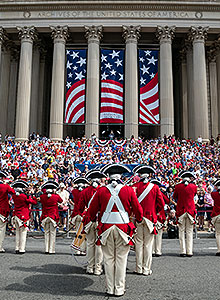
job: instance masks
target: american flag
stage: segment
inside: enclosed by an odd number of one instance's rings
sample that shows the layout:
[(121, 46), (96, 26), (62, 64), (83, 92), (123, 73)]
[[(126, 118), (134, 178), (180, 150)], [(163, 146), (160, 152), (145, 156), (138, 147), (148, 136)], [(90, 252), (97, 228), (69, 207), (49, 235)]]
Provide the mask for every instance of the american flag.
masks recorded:
[(87, 62), (86, 64), (87, 50), (85, 49), (81, 50), (66, 50), (67, 63), (66, 67), (67, 71), (66, 88), (66, 93), (65, 114), (65, 123), (84, 123), (85, 119), (85, 86), (86, 70)]
[(139, 124), (159, 124), (159, 103), (158, 82), (158, 50), (151, 51), (153, 50), (143, 50), (139, 49), (139, 61), (140, 83), (140, 107)]
[(123, 90), (124, 84), (124, 50), (113, 50), (101, 49), (101, 98), (100, 119), (100, 123), (123, 123), (123, 100), (124, 94)]

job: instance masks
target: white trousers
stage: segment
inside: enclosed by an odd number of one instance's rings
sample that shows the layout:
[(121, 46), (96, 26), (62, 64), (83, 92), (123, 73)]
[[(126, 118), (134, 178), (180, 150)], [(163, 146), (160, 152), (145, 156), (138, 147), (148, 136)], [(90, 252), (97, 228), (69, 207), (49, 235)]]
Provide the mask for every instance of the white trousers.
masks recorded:
[(55, 249), (56, 231), (56, 227), (54, 225), (54, 221), (52, 219), (48, 218), (45, 223), (44, 225), (45, 235), (45, 252), (54, 253), (55, 253)]
[(106, 241), (106, 244), (101, 246), (103, 251), (104, 263), (105, 273), (106, 277), (107, 293), (112, 294), (119, 296), (124, 294), (125, 290), (125, 279), (126, 275), (127, 257), (129, 252), (130, 246), (125, 244), (125, 242), (120, 235), (119, 231), (116, 226), (110, 233)]
[(2, 222), (0, 219), (0, 251), (3, 251), (3, 242), (5, 237), (6, 227), (6, 222)]
[(215, 231), (217, 246), (217, 252), (220, 252), (220, 220), (216, 222), (215, 225)]
[(136, 261), (136, 272), (140, 274), (149, 275), (152, 273), (151, 267), (152, 263), (152, 256), (153, 242), (154, 236), (150, 231), (148, 227), (144, 221), (141, 222), (143, 223), (137, 224), (137, 233), (134, 238), (135, 240)]
[[(193, 254), (193, 226), (192, 222), (186, 213), (181, 220), (182, 224), (179, 224), (179, 234), (180, 250), (180, 254), (194, 255)], [(186, 239), (185, 236), (185, 232), (186, 234)]]
[(87, 255), (88, 259), (87, 272), (92, 273), (94, 272), (94, 274), (99, 275), (102, 273), (102, 267), (103, 255), (102, 251), (101, 246), (97, 246), (96, 243), (97, 236), (96, 231), (96, 227), (97, 227), (96, 223), (93, 223), (89, 231), (86, 235), (87, 247)]
[(20, 252), (25, 252), (26, 243), (27, 231), (27, 227), (21, 226), (20, 228), (19, 223), (16, 218), (14, 221), (14, 222), (16, 230), (15, 246), (15, 250), (18, 250)]
[(154, 235), (153, 250), (153, 254), (162, 255), (162, 241), (163, 229), (159, 229), (161, 230), (158, 230), (158, 234), (156, 235)]

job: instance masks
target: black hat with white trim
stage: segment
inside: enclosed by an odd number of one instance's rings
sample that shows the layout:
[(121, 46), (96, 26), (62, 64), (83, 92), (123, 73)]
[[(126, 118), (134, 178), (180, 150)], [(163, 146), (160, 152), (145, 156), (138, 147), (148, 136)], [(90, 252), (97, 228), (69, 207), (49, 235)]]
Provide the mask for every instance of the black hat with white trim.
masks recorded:
[(146, 174), (151, 174), (155, 173), (154, 167), (153, 169), (151, 166), (145, 165), (139, 165), (141, 166), (137, 166), (133, 169), (133, 173)]
[(54, 190), (52, 189), (56, 189), (60, 186), (59, 185), (57, 182), (50, 180), (48, 181), (43, 184), (42, 183), (41, 189), (47, 189), (45, 190), (49, 189)]
[(184, 172), (179, 176), (183, 179), (186, 178), (191, 178), (195, 179), (195, 177), (193, 173), (189, 171), (186, 171)]
[(86, 173), (85, 178), (88, 179), (96, 179), (105, 178), (106, 176), (105, 174), (98, 170), (90, 170), (90, 171)]
[(23, 180), (20, 179), (15, 181), (10, 185), (14, 188), (21, 188), (22, 189), (30, 187), (29, 186), (29, 184)]
[(159, 187), (163, 184), (158, 180), (154, 179), (153, 178), (150, 182), (159, 186)]
[(75, 184), (88, 184), (89, 185), (90, 184), (88, 180), (89, 179), (87, 179), (84, 177), (79, 177), (75, 178), (72, 182)]
[(4, 171), (0, 171), (0, 178), (4, 178), (8, 176), (8, 173)]
[(130, 169), (126, 166), (121, 164), (114, 163), (116, 164), (109, 164), (101, 169), (101, 173), (102, 172), (105, 174), (110, 176), (116, 174), (130, 173)]

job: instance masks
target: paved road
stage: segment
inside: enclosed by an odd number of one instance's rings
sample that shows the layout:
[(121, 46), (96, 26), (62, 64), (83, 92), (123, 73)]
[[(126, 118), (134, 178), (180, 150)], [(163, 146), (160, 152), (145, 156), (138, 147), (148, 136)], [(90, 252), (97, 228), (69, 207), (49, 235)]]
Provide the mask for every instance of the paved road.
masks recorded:
[[(0, 300), (24, 300), (28, 299), (45, 300), (60, 299), (64, 300), (77, 299), (81, 300), (88, 299), (109, 299), (105, 295), (105, 278), (103, 274), (99, 277), (86, 275), (84, 267), (78, 264), (70, 254), (70, 246), (71, 240), (61, 238), (57, 240), (56, 255), (48, 256), (43, 254), (44, 248), (44, 241), (40, 238), (29, 238), (27, 242), (27, 254), (19, 256), (14, 254), (14, 237), (6, 237), (4, 245), (8, 253), (0, 254)], [(220, 257), (215, 257), (216, 247), (215, 239), (201, 239), (194, 242), (194, 258), (181, 258), (178, 256), (179, 246), (177, 240), (163, 240), (163, 256), (159, 258), (153, 258), (153, 274), (149, 277), (139, 276), (132, 273), (135, 263), (135, 259), (133, 251), (129, 256), (127, 280), (126, 283), (126, 294), (120, 299), (149, 300), (195, 300), (199, 299), (204, 300), (220, 300)]]

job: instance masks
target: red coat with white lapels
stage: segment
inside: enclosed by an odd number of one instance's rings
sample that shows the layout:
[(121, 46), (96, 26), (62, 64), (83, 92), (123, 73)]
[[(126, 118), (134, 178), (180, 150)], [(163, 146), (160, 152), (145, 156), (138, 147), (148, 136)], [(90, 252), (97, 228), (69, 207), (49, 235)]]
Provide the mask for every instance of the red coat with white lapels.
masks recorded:
[(216, 216), (220, 215), (220, 195), (218, 191), (214, 192), (212, 192), (211, 195), (214, 201), (214, 205), (212, 213), (212, 217), (216, 217)]
[(30, 215), (30, 211), (29, 208), (30, 204), (37, 204), (37, 199), (32, 199), (29, 195), (28, 197), (24, 194), (23, 193), (19, 195), (13, 195), (14, 206), (14, 210), (13, 215), (16, 216), (21, 220), (25, 221), (29, 220)]
[(40, 196), (40, 201), (42, 204), (42, 214), (41, 218), (42, 220), (48, 217), (49, 217), (57, 222), (59, 220), (58, 203), (58, 202), (61, 203), (63, 202), (62, 198), (58, 195), (56, 194), (52, 194), (51, 197), (47, 197), (49, 196), (45, 193)]
[(92, 186), (89, 186), (83, 190), (80, 196), (80, 197), (78, 205), (78, 211), (81, 216), (83, 214), (85, 209), (88, 208), (88, 205), (91, 199), (96, 192), (99, 188), (99, 187), (96, 188)]
[[(164, 207), (165, 203), (163, 197), (163, 196), (159, 188), (155, 183), (153, 187), (142, 201), (140, 205), (142, 206), (143, 210), (143, 216), (148, 219), (153, 223), (155, 224), (156, 223), (158, 218), (157, 214), (158, 214), (165, 217), (164, 211)], [(139, 197), (148, 186), (150, 182), (145, 183), (142, 181), (139, 182), (134, 184), (132, 187), (135, 188), (137, 197)]]
[(7, 218), (10, 212), (10, 208), (9, 203), (8, 194), (13, 194), (15, 193), (14, 189), (13, 189), (7, 184), (0, 184), (0, 215), (1, 215)]
[(197, 191), (197, 187), (196, 185), (191, 183), (187, 185), (183, 184), (185, 183), (181, 183), (177, 185), (176, 185), (173, 196), (173, 198), (177, 200), (176, 214), (177, 218), (186, 213), (190, 214), (194, 219), (196, 215), (196, 210), (195, 206), (194, 197), (196, 195)]
[[(143, 211), (141, 206), (139, 203), (134, 191), (131, 187), (127, 186), (123, 186), (119, 193), (119, 197), (122, 204), (129, 217), (134, 213), (138, 222), (141, 222), (143, 215)], [(94, 221), (98, 212), (100, 212), (99, 216), (99, 220), (101, 220), (111, 196), (111, 194), (107, 187), (101, 187), (96, 193), (92, 201), (87, 213), (87, 217), (90, 219), (85, 222)], [(98, 232), (98, 236), (100, 234), (114, 225), (129, 235), (132, 235), (133, 231), (135, 228), (134, 224), (131, 221), (127, 224), (104, 224), (99, 221)], [(111, 212), (117, 212), (118, 210), (116, 205), (114, 205)]]

